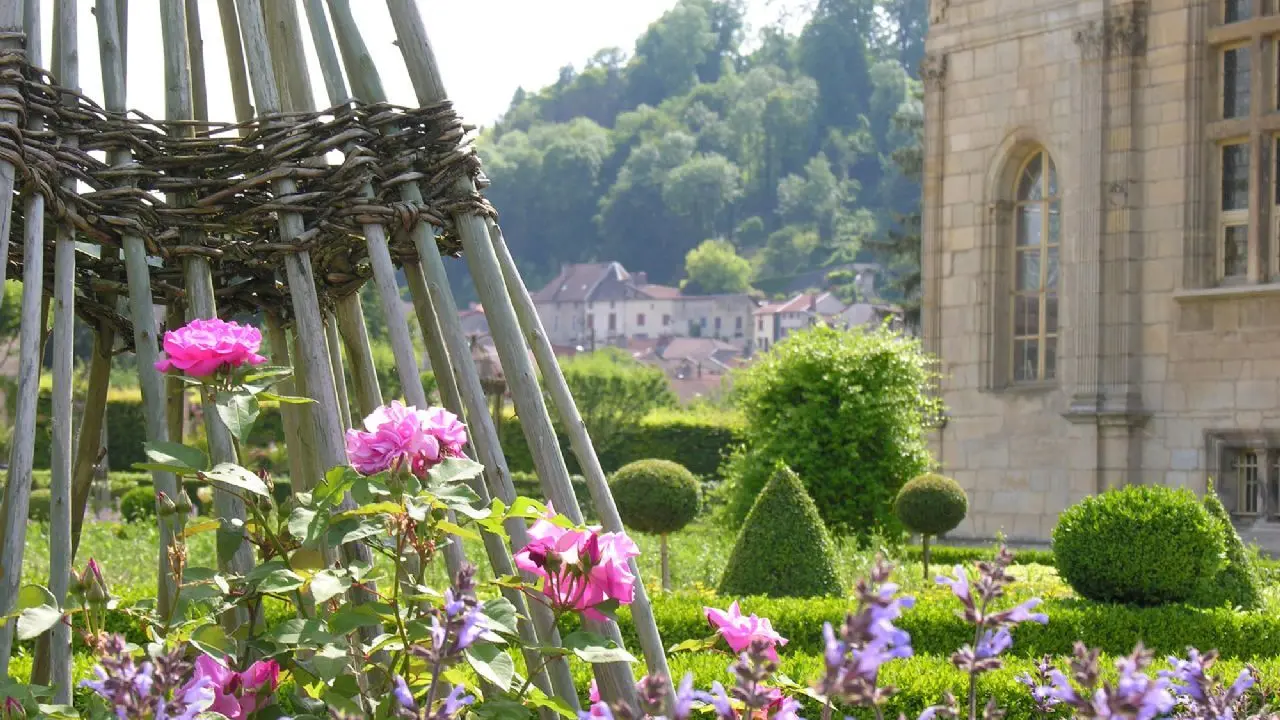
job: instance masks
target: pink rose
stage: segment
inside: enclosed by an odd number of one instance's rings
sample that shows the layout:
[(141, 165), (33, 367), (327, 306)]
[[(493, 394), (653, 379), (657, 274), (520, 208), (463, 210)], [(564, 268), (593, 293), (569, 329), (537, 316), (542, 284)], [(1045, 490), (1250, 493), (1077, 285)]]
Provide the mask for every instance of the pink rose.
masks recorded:
[(195, 319), (185, 326), (165, 333), (163, 340), (163, 348), (166, 355), (156, 363), (156, 368), (162, 372), (176, 368), (193, 377), (205, 377), (225, 368), (233, 368), (245, 365), (259, 365), (266, 362), (266, 358), (258, 353), (262, 340), (261, 332), (255, 327), (213, 318), (209, 319)]
[(769, 620), (758, 617), (754, 614), (745, 617), (741, 614), (738, 602), (736, 601), (725, 611), (704, 606), (704, 613), (709, 622), (726, 641), (733, 652), (740, 653), (747, 649), (754, 640), (766, 640), (769, 644), (768, 657), (777, 663), (778, 657), (775, 647), (787, 644), (787, 640), (774, 631)]
[(529, 530), (531, 541), (514, 556), (518, 568), (542, 577), (542, 591), (556, 607), (578, 611), (590, 619), (603, 620), (604, 616), (595, 607), (612, 600), (624, 605), (633, 602), (635, 577), (630, 571), (629, 560), (639, 555), (638, 546), (623, 533), (600, 533), (598, 528), (583, 530), (561, 528), (548, 519), (554, 516), (554, 510), (549, 507), (547, 516), (538, 520)]
[(201, 680), (207, 679), (214, 694), (213, 704), (208, 707), (207, 711), (219, 713), (233, 720), (243, 720), (246, 714), (239, 700), (234, 694), (239, 679), (238, 674), (209, 655), (202, 655), (195, 660), (194, 675), (183, 688), (184, 691), (201, 684)]
[(419, 477), (425, 478), (429, 470), (448, 456), (462, 456), (462, 448), (466, 441), (465, 427), (450, 413), (438, 408), (423, 411), (395, 400), (388, 405), (380, 407), (364, 420), (364, 430), (353, 429), (347, 431), (345, 441), (347, 453), (352, 466), (361, 474), (370, 475), (392, 469), (406, 469)]
[(256, 662), (243, 672), (239, 674), (242, 690), (241, 705), (246, 716), (269, 704), (272, 695), (277, 688), (279, 683), (280, 667), (275, 660), (269, 660)]

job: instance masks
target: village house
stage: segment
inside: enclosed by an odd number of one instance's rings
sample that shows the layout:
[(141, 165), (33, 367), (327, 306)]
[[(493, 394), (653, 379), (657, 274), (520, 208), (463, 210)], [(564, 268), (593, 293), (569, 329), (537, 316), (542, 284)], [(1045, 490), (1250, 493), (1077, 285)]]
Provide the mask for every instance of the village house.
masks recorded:
[(645, 273), (629, 273), (617, 262), (568, 265), (545, 287), (532, 295), (545, 330), (553, 343), (591, 348), (606, 345), (624, 345), (629, 340), (667, 336), (716, 338), (737, 342), (747, 352), (751, 343), (751, 314), (755, 306), (750, 296), (743, 294), (704, 296), (685, 296), (678, 288), (648, 283)]
[(942, 361), (941, 392), (948, 414), (933, 438), (935, 458), (970, 494), (970, 511), (957, 536), (1047, 541), (1061, 511), (1091, 494), (1127, 484), (1159, 484), (1204, 492), (1211, 477), (1247, 540), (1280, 549), (1280, 174), (1280, 89), (1274, 73), (1280, 40), (1280, 8), (1258, 0), (932, 0), (924, 79), (923, 338)]

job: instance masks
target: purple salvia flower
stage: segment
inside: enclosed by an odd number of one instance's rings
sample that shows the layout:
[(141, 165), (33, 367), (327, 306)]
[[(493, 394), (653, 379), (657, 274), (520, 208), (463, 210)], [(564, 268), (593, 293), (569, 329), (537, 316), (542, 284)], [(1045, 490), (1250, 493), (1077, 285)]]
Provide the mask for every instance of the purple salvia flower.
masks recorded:
[(717, 681), (712, 684), (710, 693), (702, 692), (694, 692), (695, 699), (710, 704), (714, 709), (719, 720), (732, 720), (734, 713), (731, 703), (722, 684)]
[(956, 565), (953, 570), (955, 574), (955, 578), (951, 578), (944, 575), (937, 576), (935, 581), (939, 584), (944, 584), (949, 586), (955, 596), (963, 602), (967, 604), (972, 602), (972, 597), (967, 572), (962, 566)]
[(988, 618), (988, 624), (992, 625), (1011, 624), (1017, 624), (1025, 622), (1035, 622), (1041, 624), (1048, 624), (1048, 616), (1043, 613), (1033, 613), (1032, 610), (1040, 605), (1042, 601), (1038, 598), (1032, 598), (1008, 610), (994, 614)]
[(396, 675), (393, 681), (392, 695), (401, 707), (408, 710), (416, 710), (416, 703), (410, 690), (406, 682), (403, 677)]
[(989, 630), (984, 631), (975, 651), (975, 659), (980, 660), (993, 658), (1005, 652), (1012, 644), (1012, 637), (1007, 627), (1002, 627), (995, 631)]
[(464, 695), (464, 688), (460, 685), (456, 685), (445, 700), (440, 710), (434, 717), (434, 720), (451, 720), (459, 715), (464, 708), (474, 703), (475, 698), (469, 695)]
[(803, 720), (798, 714), (800, 707), (799, 703), (795, 700), (791, 698), (786, 698), (781, 703), (780, 707), (770, 718), (770, 720)]
[(677, 688), (672, 710), (673, 720), (687, 720), (692, 714), (692, 706), (696, 696), (693, 687), (693, 673), (686, 673)]

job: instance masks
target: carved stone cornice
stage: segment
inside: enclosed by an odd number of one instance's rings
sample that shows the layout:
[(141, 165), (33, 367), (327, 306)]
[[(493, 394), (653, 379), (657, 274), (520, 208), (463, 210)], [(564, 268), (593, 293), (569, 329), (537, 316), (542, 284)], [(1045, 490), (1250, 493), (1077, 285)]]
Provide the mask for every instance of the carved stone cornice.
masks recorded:
[(1080, 47), (1084, 59), (1099, 59), (1106, 55), (1127, 57), (1140, 55), (1145, 52), (1148, 9), (1146, 0), (1137, 0), (1113, 9), (1106, 17), (1088, 21), (1073, 33), (1073, 39)]
[(948, 9), (950, 4), (950, 0), (932, 0), (930, 18), (930, 23), (934, 25), (942, 23), (946, 21)]
[(1012, 212), (1014, 208), (1014, 203), (1008, 200), (1000, 199), (988, 203), (987, 209), (989, 221), (998, 224), (1002, 223)]
[(922, 59), (920, 67), (920, 74), (927, 91), (935, 92), (944, 88), (945, 84), (947, 68), (947, 55), (939, 53), (929, 53)]

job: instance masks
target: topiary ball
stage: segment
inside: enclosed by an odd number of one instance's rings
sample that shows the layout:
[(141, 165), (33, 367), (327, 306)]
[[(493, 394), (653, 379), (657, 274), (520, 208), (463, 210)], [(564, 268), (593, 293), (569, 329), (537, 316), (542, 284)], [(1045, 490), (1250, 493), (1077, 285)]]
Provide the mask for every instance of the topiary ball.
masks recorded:
[(1132, 486), (1088, 498), (1062, 512), (1052, 537), (1058, 573), (1079, 595), (1093, 601), (1125, 603), (1149, 606), (1187, 601), (1195, 595), (1204, 581), (1214, 577), (1224, 565), (1225, 544), (1221, 528), (1193, 493), (1187, 490), (1155, 486)]
[(697, 516), (701, 508), (699, 485), (695, 476), (683, 466), (671, 461), (659, 459), (647, 459), (628, 464), (616, 471), (610, 483), (610, 488), (623, 523), (629, 528), (646, 533), (665, 535), (682, 529)]
[(126, 522), (136, 522), (156, 517), (156, 491), (151, 487), (137, 487), (123, 494), (121, 501), (121, 515)]
[(968, 504), (966, 493), (955, 480), (941, 475), (930, 473), (913, 478), (901, 488), (896, 498), (894, 507), (897, 517), (911, 531), (921, 535), (940, 536), (956, 528), (966, 515)]

